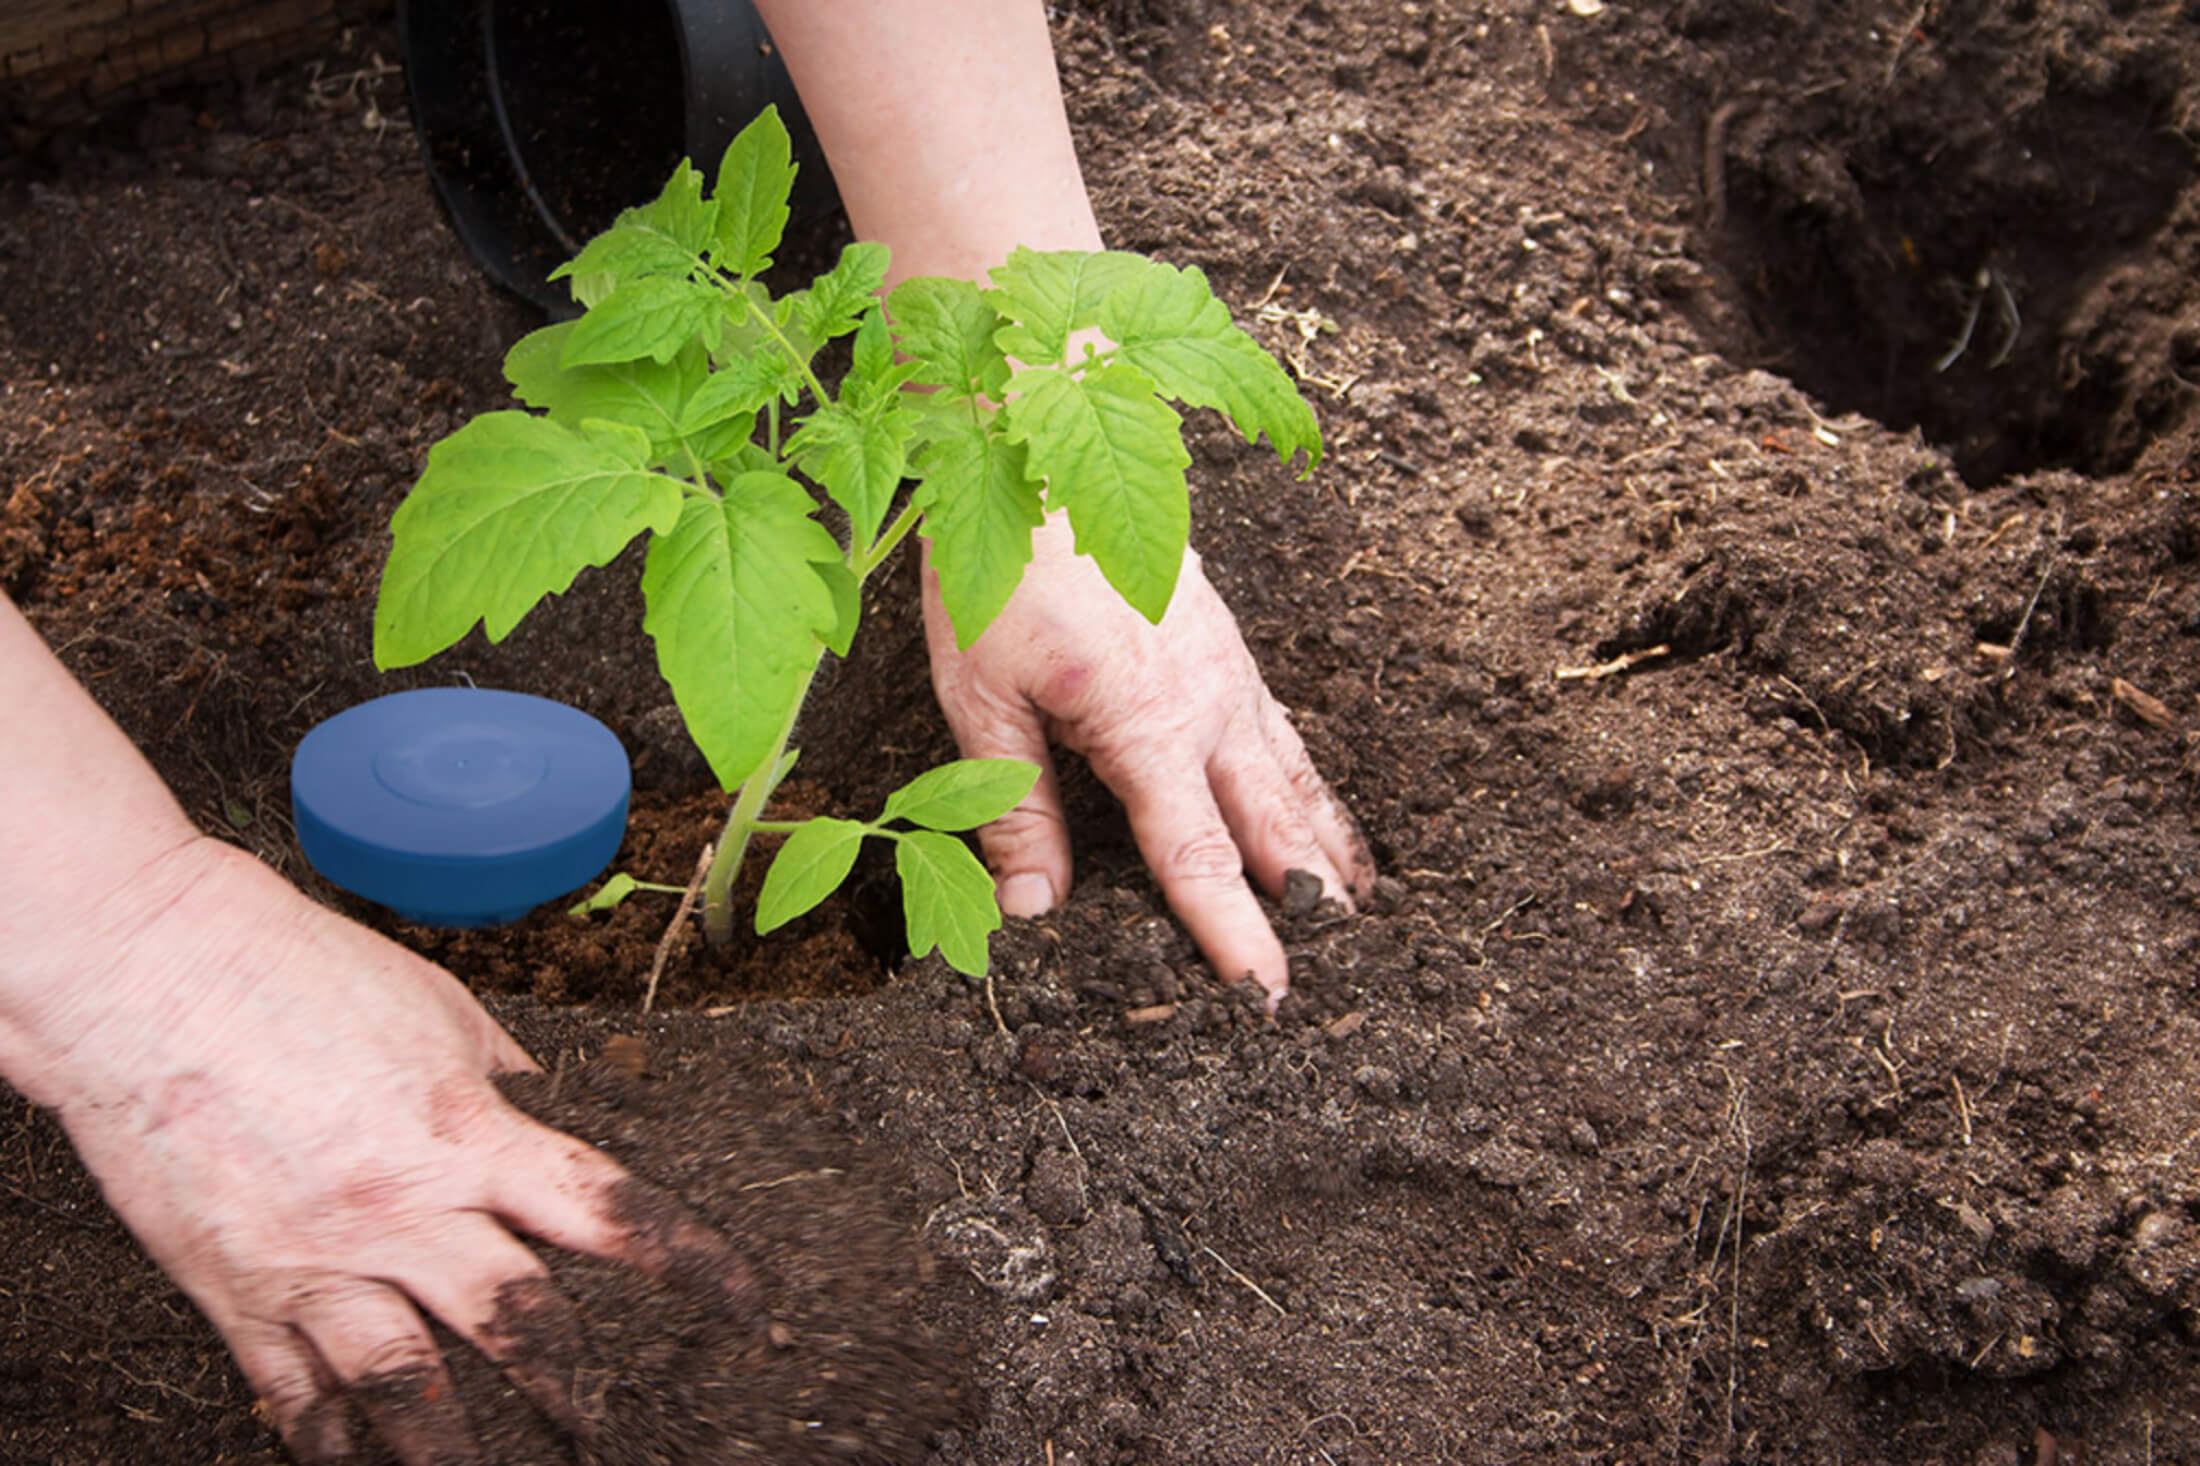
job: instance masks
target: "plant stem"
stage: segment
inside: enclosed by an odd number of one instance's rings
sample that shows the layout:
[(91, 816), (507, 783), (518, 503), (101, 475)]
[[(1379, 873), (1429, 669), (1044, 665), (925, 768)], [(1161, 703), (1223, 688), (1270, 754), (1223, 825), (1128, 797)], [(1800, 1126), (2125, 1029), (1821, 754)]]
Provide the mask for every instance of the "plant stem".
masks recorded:
[(882, 531), (877, 541), (867, 551), (858, 551), (852, 545), (849, 552), (849, 567), (860, 585), (893, 551), (910, 532), (921, 517), (921, 511), (912, 503), (906, 506), (893, 522)]
[(711, 277), (721, 290), (742, 302), (749, 317), (756, 321), (799, 371), (815, 402), (822, 406), (831, 401), (813, 369), (810, 358), (798, 353), (774, 320), (770, 312), (760, 308), (747, 292), (727, 282), (725, 278), (714, 273)]
[(741, 870), (750, 838), (760, 829), (762, 812), (786, 769), (785, 752), (825, 651), (820, 643), (810, 669), (789, 708), (787, 717), (767, 756), (739, 788), (704, 884), (704, 928), (707, 941), (716, 948), (729, 944), (733, 936), (732, 890)]

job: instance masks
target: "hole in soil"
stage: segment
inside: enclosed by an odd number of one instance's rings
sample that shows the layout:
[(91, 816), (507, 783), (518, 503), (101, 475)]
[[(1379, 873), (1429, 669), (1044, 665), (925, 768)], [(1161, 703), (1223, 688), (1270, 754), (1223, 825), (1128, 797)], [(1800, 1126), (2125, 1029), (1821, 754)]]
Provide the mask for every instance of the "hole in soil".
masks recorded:
[(2200, 302), (2153, 239), (2195, 173), (2190, 146), (2163, 125), (2162, 107), (2136, 87), (2103, 96), (2047, 95), (2015, 116), (1998, 117), (1978, 78), (1951, 66), (1940, 87), (1903, 90), (1885, 98), (1852, 83), (1828, 111), (1789, 110), (1772, 94), (1727, 103), (1712, 114), (1706, 133), (1712, 249), (1743, 318), (1720, 344), (1731, 354), (1781, 372), (1837, 412), (1861, 412), (1899, 430), (1919, 426), (1975, 485), (2046, 466), (2099, 474), (2121, 471), (2196, 398), (2178, 371), (2186, 355), (2200, 360)]

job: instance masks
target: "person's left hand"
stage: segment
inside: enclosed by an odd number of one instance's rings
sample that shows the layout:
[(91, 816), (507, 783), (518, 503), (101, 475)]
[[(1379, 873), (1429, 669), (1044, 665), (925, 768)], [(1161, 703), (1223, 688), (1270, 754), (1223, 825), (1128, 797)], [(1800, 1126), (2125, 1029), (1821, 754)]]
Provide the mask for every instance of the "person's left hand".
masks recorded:
[(1004, 913), (1031, 917), (1052, 908), (1070, 888), (1071, 851), (1049, 750), (1050, 739), (1082, 754), (1124, 805), (1141, 852), (1176, 913), (1223, 979), (1250, 977), (1265, 991), (1271, 1013), (1289, 987), (1284, 951), (1245, 879), (1247, 870), (1271, 893), (1281, 894), (1287, 872), (1300, 868), (1320, 878), (1324, 893), (1347, 904), (1374, 876), (1365, 844), (1264, 683), (1229, 612), (1188, 551), (1169, 611), (1158, 626), (1148, 623), (1109, 587), (1091, 559), (1073, 553), (1068, 526), (1056, 519), (1036, 533), (1034, 563), (998, 620), (966, 651), (958, 651), (931, 569), (925, 571), (925, 617), (935, 691), (965, 757), (1023, 758), (1043, 770), (1035, 789), (1019, 807), (979, 832)]

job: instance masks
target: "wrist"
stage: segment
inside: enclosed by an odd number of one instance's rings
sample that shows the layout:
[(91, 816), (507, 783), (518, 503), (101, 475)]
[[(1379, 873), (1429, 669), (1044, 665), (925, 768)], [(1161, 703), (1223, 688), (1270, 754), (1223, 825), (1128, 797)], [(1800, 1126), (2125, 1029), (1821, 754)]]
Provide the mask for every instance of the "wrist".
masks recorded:
[(279, 938), (303, 899), (252, 856), (210, 837), (194, 834), (156, 856), (97, 901), (75, 909), (52, 912), (29, 926), (28, 939), (0, 965), (0, 1075), (32, 1102), (57, 1109), (98, 1097), (119, 1077), (142, 1068), (153, 1053), (224, 1002), (224, 989), (238, 981), (233, 947), (246, 938), (258, 944)]

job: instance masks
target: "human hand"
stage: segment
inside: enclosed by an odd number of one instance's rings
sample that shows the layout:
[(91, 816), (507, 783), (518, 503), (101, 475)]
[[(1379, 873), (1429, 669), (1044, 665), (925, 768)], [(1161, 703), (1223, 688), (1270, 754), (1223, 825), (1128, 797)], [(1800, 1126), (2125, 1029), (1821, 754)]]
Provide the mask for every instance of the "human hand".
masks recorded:
[[(453, 978), (428, 962), (306, 900), (255, 860), (203, 839), (168, 858), (132, 894), (157, 914), (130, 929), (104, 932), (104, 957), (80, 974), (98, 1007), (77, 1009), (71, 1043), (44, 1046), (52, 1061), (25, 1067), (22, 1088), (54, 1107), (117, 1214), (218, 1328), (294, 1454), (309, 1464), (350, 1458), (349, 1402), (409, 1466), (479, 1459), (422, 1310), (499, 1363), (553, 1421), (585, 1434), (573, 1396), (581, 1325), (519, 1234), (685, 1278), (716, 1279), (738, 1308), (754, 1286), (726, 1243), (701, 1223), (644, 1203), (643, 1187), (607, 1157), (509, 1107), (489, 1076), (535, 1065)], [(619, 1218), (644, 1212), (680, 1218), (630, 1226)]]
[(1348, 903), (1374, 876), (1364, 841), (1313, 765), (1286, 714), (1268, 692), (1232, 617), (1189, 551), (1164, 621), (1151, 625), (1120, 599), (1088, 557), (1074, 555), (1068, 526), (1057, 518), (1036, 533), (1034, 561), (1003, 613), (967, 651), (959, 651), (930, 569), (925, 570), (925, 620), (935, 689), (964, 757), (1014, 757), (1040, 765), (1042, 776), (1023, 805), (979, 832), (1005, 913), (1030, 917), (1050, 909), (1070, 887), (1071, 853), (1048, 741), (1079, 751), (1124, 805), (1141, 851), (1173, 910), (1226, 981), (1249, 976), (1265, 991), (1271, 1013), (1289, 987), (1284, 952), (1244, 876), (1278, 895), (1293, 868), (1319, 876), (1325, 893)]

